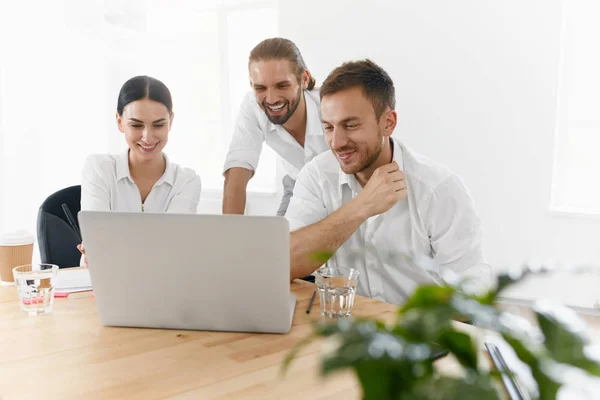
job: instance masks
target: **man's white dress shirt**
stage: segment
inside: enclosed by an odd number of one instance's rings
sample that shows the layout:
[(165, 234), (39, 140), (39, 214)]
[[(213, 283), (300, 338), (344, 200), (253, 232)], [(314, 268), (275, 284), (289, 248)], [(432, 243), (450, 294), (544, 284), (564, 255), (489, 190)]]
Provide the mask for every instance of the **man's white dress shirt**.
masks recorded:
[(310, 91), (304, 90), (304, 95), (306, 106), (307, 122), (304, 148), (285, 130), (283, 126), (271, 123), (257, 102), (255, 94), (251, 91), (247, 94), (242, 102), (233, 133), (229, 149), (223, 169), (224, 172), (233, 167), (239, 167), (255, 171), (258, 165), (263, 143), (272, 148), (281, 158), (287, 175), (295, 180), (299, 172), (305, 164), (317, 155), (329, 149), (324, 137), (321, 119), (319, 93), (317, 89)]
[[(357, 293), (393, 304), (402, 304), (418, 284), (440, 282), (442, 271), (453, 271), (455, 277), (470, 277), (482, 285), (488, 285), (489, 269), (485, 262), (481, 247), (482, 236), (480, 224), (472, 199), (460, 178), (441, 165), (417, 154), (393, 138), (393, 158), (406, 175), (407, 197), (400, 201), (385, 213), (369, 218), (338, 250), (328, 262), (329, 266), (354, 267), (360, 271)], [(320, 221), (355, 197), (362, 189), (355, 176), (346, 174), (342, 171), (334, 154), (329, 151), (318, 156), (308, 163), (299, 174), (286, 216), (293, 231)], [(431, 264), (431, 257), (437, 265), (433, 271), (423, 268), (424, 264), (417, 261), (424, 256)]]

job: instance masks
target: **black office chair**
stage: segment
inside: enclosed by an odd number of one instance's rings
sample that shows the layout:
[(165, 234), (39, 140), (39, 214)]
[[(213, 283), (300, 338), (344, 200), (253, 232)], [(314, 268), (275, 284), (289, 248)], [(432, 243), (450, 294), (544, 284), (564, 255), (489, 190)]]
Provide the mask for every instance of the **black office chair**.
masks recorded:
[(79, 244), (79, 240), (75, 232), (69, 224), (62, 207), (62, 203), (66, 203), (69, 209), (75, 218), (77, 223), (77, 215), (81, 207), (80, 203), (81, 199), (81, 186), (77, 185), (63, 189), (53, 194), (47, 198), (39, 208), (37, 223), (37, 235), (41, 261), (43, 263), (55, 264), (62, 268), (79, 266), (81, 254), (76, 246)]
[(301, 278), (300, 279), (313, 283), (315, 283), (315, 277), (314, 275), (311, 275)]

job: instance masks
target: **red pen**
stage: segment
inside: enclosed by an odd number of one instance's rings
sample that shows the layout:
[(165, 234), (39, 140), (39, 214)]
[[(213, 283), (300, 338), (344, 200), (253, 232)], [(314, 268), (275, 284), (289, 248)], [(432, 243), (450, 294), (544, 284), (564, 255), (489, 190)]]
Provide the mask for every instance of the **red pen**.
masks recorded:
[[(26, 298), (21, 301), (26, 305), (43, 303), (43, 298), (39, 297), (37, 297), (32, 299), (28, 299)], [(67, 298), (69, 294), (68, 292), (54, 292), (54, 297), (57, 298)]]
[[(32, 299), (28, 299), (26, 298), (21, 301), (26, 305), (43, 303), (43, 298), (39, 297), (37, 297)], [(54, 292), (54, 297), (57, 298), (67, 298), (69, 294), (68, 292)]]

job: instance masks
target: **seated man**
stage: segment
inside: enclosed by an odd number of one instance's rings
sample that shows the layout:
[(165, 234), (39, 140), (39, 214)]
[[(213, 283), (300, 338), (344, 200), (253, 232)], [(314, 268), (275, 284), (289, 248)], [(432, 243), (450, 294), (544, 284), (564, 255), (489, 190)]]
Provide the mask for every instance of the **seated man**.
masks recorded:
[[(331, 266), (352, 266), (360, 271), (357, 294), (400, 305), (418, 284), (439, 282), (445, 271), (458, 278), (468, 277), (484, 285), (489, 271), (482, 254), (480, 222), (468, 191), (459, 178), (443, 166), (417, 154), (391, 136), (397, 123), (394, 85), (387, 73), (373, 62), (367, 60), (345, 63), (330, 73), (320, 90), (322, 120), (326, 139), (331, 151), (320, 154), (305, 166), (299, 174), (287, 214), (291, 230), (291, 280), (313, 273), (324, 261), (315, 257), (318, 253), (334, 254), (327, 262)], [(426, 259), (434, 268), (428, 268), (418, 259)]]

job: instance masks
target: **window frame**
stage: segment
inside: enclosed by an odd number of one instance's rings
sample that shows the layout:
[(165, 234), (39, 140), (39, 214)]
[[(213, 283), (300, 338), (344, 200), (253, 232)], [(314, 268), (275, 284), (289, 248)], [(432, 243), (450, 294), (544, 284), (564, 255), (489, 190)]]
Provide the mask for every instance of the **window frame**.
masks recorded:
[(563, 153), (569, 138), (570, 129), (574, 127), (600, 127), (600, 111), (596, 120), (570, 120), (569, 115), (569, 98), (572, 82), (571, 78), (573, 73), (572, 48), (573, 35), (572, 28), (574, 22), (569, 7), (570, 0), (565, 0), (562, 6), (562, 28), (560, 38), (560, 61), (558, 79), (557, 97), (556, 118), (554, 140), (552, 175), (548, 213), (554, 216), (571, 217), (582, 219), (600, 219), (600, 205), (594, 209), (584, 209), (574, 206), (558, 204), (558, 199), (566, 189), (562, 185), (562, 161), (569, 157)]

